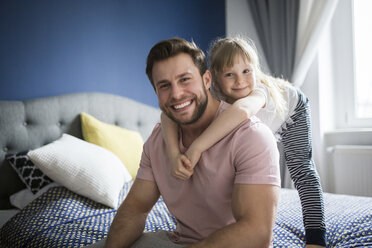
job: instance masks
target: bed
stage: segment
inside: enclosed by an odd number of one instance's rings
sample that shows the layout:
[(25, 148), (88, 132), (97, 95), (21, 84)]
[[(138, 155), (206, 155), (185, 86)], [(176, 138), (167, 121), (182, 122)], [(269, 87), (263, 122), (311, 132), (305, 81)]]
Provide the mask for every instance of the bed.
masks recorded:
[[(0, 101), (0, 221), (0, 247), (82, 247), (96, 242), (106, 237), (117, 208), (125, 197), (132, 184), (133, 169), (121, 170), (137, 158), (121, 158), (114, 148), (121, 145), (102, 142), (105, 138), (99, 137), (93, 138), (86, 125), (91, 124), (99, 134), (112, 132), (109, 140), (114, 140), (122, 135), (131, 140), (124, 150), (130, 151), (149, 136), (154, 126), (159, 120), (160, 110), (124, 97), (103, 93), (77, 93), (23, 101)], [(372, 198), (324, 193), (327, 230), (328, 247), (372, 247)], [(274, 229), (274, 247), (304, 247), (304, 229), (299, 198), (296, 191), (291, 189), (281, 189), (279, 207)], [(168, 211), (161, 197), (147, 218), (145, 231), (170, 230), (175, 229), (175, 219)], [(103, 183), (100, 177), (105, 174), (116, 182), (115, 186), (96, 184)], [(33, 174), (44, 173), (35, 177), (30, 181), (26, 174), (31, 162), (38, 165), (33, 167)], [(72, 174), (69, 172), (79, 170), (87, 164), (97, 169)], [(52, 163), (58, 164), (57, 169), (48, 167)], [(114, 192), (113, 196), (107, 197), (106, 187), (110, 189), (109, 195)], [(91, 175), (92, 171), (98, 171), (100, 175)], [(109, 167), (121, 163), (126, 166)], [(79, 161), (78, 168), (74, 167), (75, 161)], [(61, 155), (61, 160), (53, 161)], [(105, 171), (99, 171), (104, 165)], [(114, 174), (126, 174), (121, 177)]]

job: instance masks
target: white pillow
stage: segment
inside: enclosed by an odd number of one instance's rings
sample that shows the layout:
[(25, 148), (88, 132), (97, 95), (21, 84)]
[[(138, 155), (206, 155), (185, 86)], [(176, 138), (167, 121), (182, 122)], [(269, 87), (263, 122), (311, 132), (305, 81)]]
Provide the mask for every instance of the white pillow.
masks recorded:
[(49, 144), (31, 151), (27, 154), (34, 164), (49, 177), (56, 182), (76, 193), (113, 208), (117, 208), (119, 195), (124, 183), (132, 179), (126, 168), (118, 157), (111, 152), (102, 147), (87, 142), (67, 134), (63, 134), (61, 138)]

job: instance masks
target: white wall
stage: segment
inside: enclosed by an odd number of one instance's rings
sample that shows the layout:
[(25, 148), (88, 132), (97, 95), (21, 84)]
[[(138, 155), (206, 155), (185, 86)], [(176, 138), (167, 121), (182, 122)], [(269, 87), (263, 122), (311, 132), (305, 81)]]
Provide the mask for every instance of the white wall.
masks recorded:
[(226, 0), (226, 32), (227, 36), (242, 35), (251, 39), (252, 39), (256, 46), (259, 56), (261, 65), (261, 69), (265, 72), (269, 71), (263, 52), (252, 18), (250, 13), (248, 4), (246, 0)]

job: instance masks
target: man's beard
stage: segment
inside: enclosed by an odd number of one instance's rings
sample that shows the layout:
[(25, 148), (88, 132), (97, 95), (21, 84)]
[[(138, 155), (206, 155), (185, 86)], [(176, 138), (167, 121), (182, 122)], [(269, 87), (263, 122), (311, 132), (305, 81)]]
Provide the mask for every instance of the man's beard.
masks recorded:
[(161, 107), (162, 111), (172, 120), (178, 124), (183, 125), (187, 125), (192, 124), (198, 121), (204, 113), (206, 109), (208, 104), (208, 100), (207, 93), (205, 87), (203, 87), (203, 91), (201, 96), (200, 97), (196, 97), (193, 101), (195, 102), (195, 106), (196, 106), (195, 110), (190, 120), (186, 121), (182, 121), (174, 117), (170, 111), (167, 111), (167, 109), (163, 107)]

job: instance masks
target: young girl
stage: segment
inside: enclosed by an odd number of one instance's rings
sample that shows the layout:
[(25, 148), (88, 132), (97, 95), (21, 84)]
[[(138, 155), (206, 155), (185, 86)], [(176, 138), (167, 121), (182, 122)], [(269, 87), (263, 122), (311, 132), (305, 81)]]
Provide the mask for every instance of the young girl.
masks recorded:
[(192, 144), (184, 154), (180, 154), (178, 146), (177, 125), (164, 115), (161, 116), (163, 135), (168, 148), (170, 158), (173, 166), (172, 175), (179, 179), (186, 180), (193, 174), (194, 168), (203, 152), (209, 148), (234, 129), (242, 122), (254, 115), (260, 118), (273, 132), (283, 145), (285, 161), (295, 186), (299, 193), (303, 211), (303, 218), (306, 234), (306, 242), (309, 247), (326, 246), (323, 196), (319, 178), (312, 157), (312, 151), (310, 121), (310, 112), (308, 100), (302, 92), (290, 85), (287, 81), (264, 74), (260, 69), (257, 53), (252, 43), (242, 38), (225, 38), (214, 41), (210, 53), (210, 68), (213, 79), (212, 92), (214, 96), (231, 104), (229, 108), (219, 115), (211, 124)]

